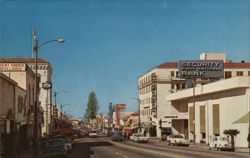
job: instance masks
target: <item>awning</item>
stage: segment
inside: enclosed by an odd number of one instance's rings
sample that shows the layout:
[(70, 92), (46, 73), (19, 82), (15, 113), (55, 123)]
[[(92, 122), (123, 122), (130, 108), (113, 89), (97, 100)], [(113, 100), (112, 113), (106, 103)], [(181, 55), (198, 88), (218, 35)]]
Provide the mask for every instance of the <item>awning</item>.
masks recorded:
[(233, 124), (240, 123), (249, 123), (250, 121), (249, 122), (250, 118), (250, 110), (249, 112), (237, 120), (233, 122)]

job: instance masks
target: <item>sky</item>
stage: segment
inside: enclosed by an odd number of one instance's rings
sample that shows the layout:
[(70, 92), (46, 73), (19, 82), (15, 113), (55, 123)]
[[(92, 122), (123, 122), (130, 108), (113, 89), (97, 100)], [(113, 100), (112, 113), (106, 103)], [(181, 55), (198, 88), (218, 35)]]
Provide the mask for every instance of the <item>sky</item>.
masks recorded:
[(61, 93), (57, 98), (58, 104), (71, 104), (65, 107), (66, 112), (77, 117), (82, 117), (85, 112), (88, 96), (92, 90), (96, 93), (100, 108), (99, 112), (108, 112), (108, 103), (123, 103), (127, 105), (126, 111), (137, 111), (137, 101), (129, 98), (133, 97), (137, 99), (138, 95), (137, 85), (139, 76), (156, 66), (165, 62), (176, 62), (180, 60), (187, 60), (198, 59), (201, 52), (223, 52), (227, 54), (227, 58), (236, 62), (243, 60), (250, 62), (250, 0), (126, 0), (5, 0), (0, 0), (0, 57), (32, 57), (31, 31), (34, 27), (40, 44), (48, 40), (63, 38), (66, 43), (50, 43), (40, 48), (38, 56), (48, 60), (53, 68), (53, 75), (52, 79), (54, 91), (61, 91), (67, 89), (70, 93)]

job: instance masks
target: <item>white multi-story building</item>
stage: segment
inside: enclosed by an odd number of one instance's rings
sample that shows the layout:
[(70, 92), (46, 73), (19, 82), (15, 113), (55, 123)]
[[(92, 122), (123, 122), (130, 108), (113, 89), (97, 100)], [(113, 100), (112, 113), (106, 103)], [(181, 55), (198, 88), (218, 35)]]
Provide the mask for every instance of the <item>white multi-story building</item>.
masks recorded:
[[(180, 124), (183, 128), (184, 134), (188, 137), (188, 123), (189, 117), (188, 110), (188, 106), (179, 106), (172, 104), (170, 100), (166, 99), (169, 94), (177, 92), (192, 87), (192, 83), (183, 79), (178, 79), (178, 62), (167, 62), (155, 67), (149, 71), (140, 76), (138, 80), (138, 86), (140, 105), (140, 113), (141, 123), (145, 130), (149, 132), (151, 136), (155, 136), (159, 137), (163, 134), (170, 134), (176, 131), (173, 125)], [(235, 63), (226, 60), (226, 55), (221, 53), (204, 53), (200, 55), (200, 60), (224, 60), (224, 65), (225, 79), (230, 78), (236, 76), (246, 76), (250, 75), (250, 63), (246, 63), (243, 61), (240, 63)], [(197, 80), (197, 85), (205, 84), (211, 82), (207, 80)]]
[[(41, 86), (45, 83), (51, 83), (52, 73), (52, 68), (49, 62), (46, 60), (42, 58), (38, 58), (38, 73), (40, 81), (39, 90), (39, 104), (43, 111), (43, 120), (41, 126), (41, 134), (48, 133), (49, 133), (51, 125), (51, 116), (50, 118), (51, 113), (52, 99), (52, 89), (45, 89)], [(35, 72), (35, 58), (22, 58), (16, 57), (18, 58), (0, 58), (0, 63), (3, 64), (14, 64), (12, 63), (21, 64), (27, 64), (29, 68)], [(33, 93), (34, 95), (34, 84), (31, 85), (26, 87), (27, 82), (21, 82), (19, 81), (27, 79), (21, 76), (16, 76), (15, 81), (20, 82), (20, 86), (25, 89), (29, 91), (33, 91), (31, 94)], [(6, 72), (9, 70), (3, 70)], [(19, 70), (14, 70), (17, 71)]]

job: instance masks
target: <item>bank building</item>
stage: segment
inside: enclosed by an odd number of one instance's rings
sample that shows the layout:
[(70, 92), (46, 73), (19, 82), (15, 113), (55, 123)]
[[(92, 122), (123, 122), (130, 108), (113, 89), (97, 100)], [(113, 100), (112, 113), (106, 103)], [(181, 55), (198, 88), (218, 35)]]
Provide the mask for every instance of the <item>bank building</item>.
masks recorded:
[(199, 143), (209, 143), (212, 136), (222, 136), (225, 129), (236, 129), (241, 132), (235, 137), (235, 145), (239, 147), (247, 147), (248, 143), (247, 138), (249, 137), (250, 129), (249, 125), (250, 97), (250, 93), (249, 89), (250, 83), (250, 63), (245, 61), (235, 62), (226, 59), (226, 54), (222, 53), (202, 53), (200, 56), (200, 60), (222, 60), (224, 65), (223, 78), (213, 79), (197, 79), (193, 82), (187, 79), (179, 78), (178, 62), (168, 62), (158, 65), (147, 72), (139, 76), (138, 81), (138, 87), (140, 103), (140, 108), (141, 124), (143, 128), (143, 132), (150, 136), (154, 136), (161, 137), (162, 135), (181, 134), (187, 139)]

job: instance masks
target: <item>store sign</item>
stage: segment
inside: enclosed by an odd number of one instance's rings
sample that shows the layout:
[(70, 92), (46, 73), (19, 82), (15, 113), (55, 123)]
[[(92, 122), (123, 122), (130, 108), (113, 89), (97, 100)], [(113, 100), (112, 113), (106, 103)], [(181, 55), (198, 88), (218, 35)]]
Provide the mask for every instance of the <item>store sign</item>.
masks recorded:
[(179, 71), (179, 78), (223, 78), (224, 76), (224, 62), (221, 60), (181, 60), (178, 65)]
[(45, 82), (43, 83), (42, 84), (42, 88), (48, 90), (46, 89), (50, 89), (52, 87), (52, 83), (50, 82)]
[(25, 71), (26, 65), (23, 63), (0, 63), (0, 71)]
[(177, 118), (179, 117), (176, 115), (168, 115), (163, 118), (169, 119), (168, 118), (172, 119)]

